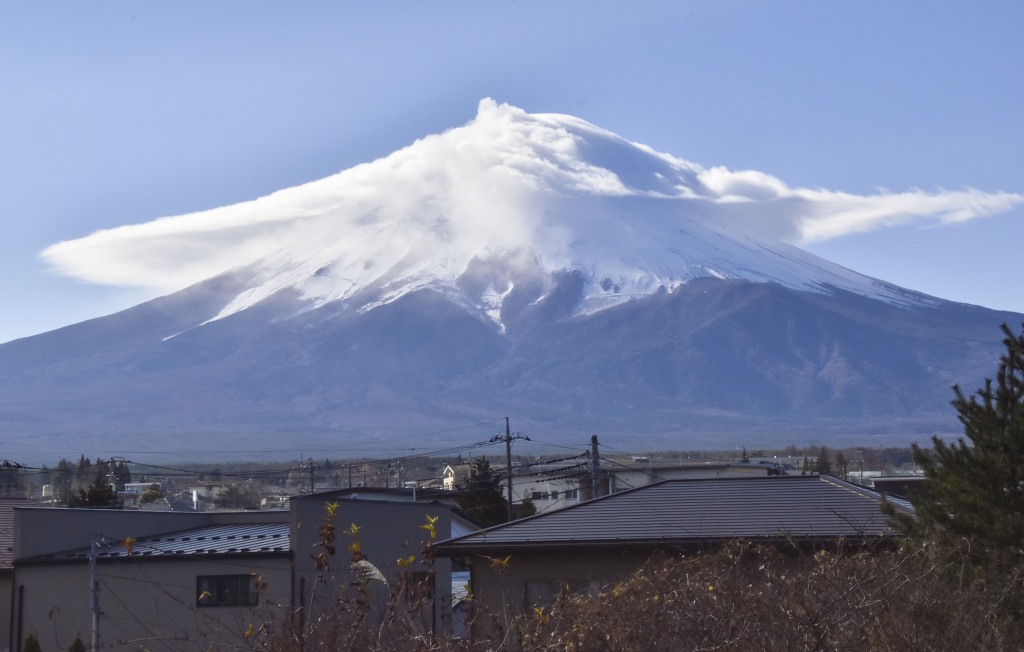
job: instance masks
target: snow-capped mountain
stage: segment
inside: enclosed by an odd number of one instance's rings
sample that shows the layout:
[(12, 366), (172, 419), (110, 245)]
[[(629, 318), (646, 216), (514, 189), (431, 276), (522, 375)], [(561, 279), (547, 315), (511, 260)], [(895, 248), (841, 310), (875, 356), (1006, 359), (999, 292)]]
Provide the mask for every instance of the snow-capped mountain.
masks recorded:
[(1022, 316), (947, 302), (858, 274), (785, 243), (800, 223), (787, 215), (807, 211), (800, 197), (762, 175), (705, 168), (631, 142), (569, 115), (536, 115), (485, 99), (471, 122), (340, 174), (240, 204), (118, 229), (52, 247), (46, 256), (72, 266), (79, 250), (102, 254), (106, 270), (146, 276), (135, 260), (173, 260), (177, 281), (193, 285), (120, 313), (0, 346), (0, 429), (15, 439), (45, 434), (71, 447), (82, 434), (111, 453), (140, 449), (140, 437), (156, 450), (203, 450), (211, 437), (246, 449), (289, 446), (328, 449), (345, 441), (417, 436), (420, 447), (453, 440), (448, 430), (491, 418), (514, 416), (523, 428), (564, 440), (596, 432), (632, 448), (767, 445), (875, 435), (903, 443), (923, 432), (955, 430), (955, 418), (948, 406), (950, 384), (972, 387), (993, 369), (999, 352), (999, 323), (1019, 323)]
[(475, 119), (465, 126), (424, 139), (385, 158), (245, 204), (207, 213), (205, 218), (218, 221), (225, 210), (237, 213), (237, 219), (267, 219), (295, 228), (245, 271), (254, 281), (217, 315), (218, 319), (248, 308), (282, 290), (293, 290), (309, 308), (341, 301), (362, 312), (420, 289), (433, 289), (481, 311), (501, 326), (501, 304), (520, 282), (535, 281), (538, 301), (550, 291), (557, 276), (573, 270), (584, 275), (578, 313), (587, 313), (674, 288), (696, 278), (741, 279), (815, 291), (832, 287), (890, 301), (924, 300), (894, 286), (857, 274), (780, 241), (741, 231), (740, 220), (728, 220), (728, 206), (746, 200), (738, 183), (722, 183), (719, 174), (624, 139), (569, 115), (530, 115), (517, 108), (483, 100)]
[[(764, 200), (765, 186), (749, 182), (749, 174), (708, 169), (631, 142), (572, 116), (549, 114), (533, 115), (488, 99), (481, 102), (475, 119), (461, 127), (423, 139), (391, 155), (314, 182), (283, 190), (253, 201), (167, 220), (149, 241), (169, 241), (181, 251), (180, 232), (198, 232), (194, 282), (210, 277), (210, 240), (234, 252), (224, 258), (249, 281), (212, 319), (233, 315), (285, 290), (295, 294), (306, 310), (341, 301), (352, 310), (365, 311), (421, 289), (431, 289), (459, 301), (502, 326), (501, 305), (518, 284), (530, 283), (536, 301), (550, 291), (557, 276), (571, 271), (582, 274), (583, 287), (576, 313), (586, 314), (677, 287), (693, 279), (707, 277), (777, 283), (787, 288), (817, 291), (833, 288), (890, 301), (920, 301), (924, 298), (837, 266), (766, 234), (767, 211), (761, 206), (751, 218), (752, 199)], [(782, 211), (788, 199), (781, 195), (775, 199)]]

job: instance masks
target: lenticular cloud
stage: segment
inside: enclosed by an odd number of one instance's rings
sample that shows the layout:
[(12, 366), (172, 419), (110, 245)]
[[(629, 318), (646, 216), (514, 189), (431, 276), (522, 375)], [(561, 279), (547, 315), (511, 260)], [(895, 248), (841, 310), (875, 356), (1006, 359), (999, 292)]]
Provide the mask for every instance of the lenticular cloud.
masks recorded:
[[(577, 118), (553, 114), (532, 114), (485, 98), (472, 122), (441, 134), (429, 136), (389, 156), (322, 179), (239, 204), (106, 230), (48, 247), (41, 256), (59, 272), (90, 283), (141, 286), (169, 292), (234, 269), (249, 268), (257, 278), (250, 295), (258, 299), (284, 287), (297, 287), (310, 296), (319, 292), (311, 279), (328, 271), (334, 280), (322, 299), (339, 298), (373, 279), (387, 283), (433, 275), (456, 279), (472, 261), (527, 253), (543, 270), (589, 269), (601, 280), (628, 283), (638, 275), (652, 274), (658, 278), (644, 287), (684, 282), (698, 267), (708, 274), (730, 276), (710, 261), (679, 253), (678, 233), (693, 233), (694, 226), (772, 246), (804, 243), (908, 223), (964, 221), (1008, 210), (1024, 201), (1024, 195), (972, 190), (857, 195), (832, 190), (793, 188), (767, 173), (703, 167), (628, 141)], [(689, 265), (686, 273), (669, 268)]]

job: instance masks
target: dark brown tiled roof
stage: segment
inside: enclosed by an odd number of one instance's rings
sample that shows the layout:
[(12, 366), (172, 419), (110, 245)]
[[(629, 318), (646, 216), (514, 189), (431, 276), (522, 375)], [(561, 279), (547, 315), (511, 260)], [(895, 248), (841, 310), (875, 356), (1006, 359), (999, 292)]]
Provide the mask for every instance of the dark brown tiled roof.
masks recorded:
[[(441, 554), (454, 555), (479, 551), (525, 548), (644, 547), (687, 545), (734, 540), (767, 541), (785, 540), (818, 541), (833, 539), (862, 540), (895, 534), (881, 510), (881, 494), (826, 476), (777, 476), (771, 477), (726, 478), (665, 481), (597, 499), (439, 543), (436, 547)], [(896, 508), (909, 509), (902, 502)]]

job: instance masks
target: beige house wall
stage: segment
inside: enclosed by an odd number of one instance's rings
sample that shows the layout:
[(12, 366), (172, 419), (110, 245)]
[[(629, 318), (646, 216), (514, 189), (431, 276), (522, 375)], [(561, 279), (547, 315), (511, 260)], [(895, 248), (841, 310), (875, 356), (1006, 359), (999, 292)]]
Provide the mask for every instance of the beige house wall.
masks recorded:
[[(101, 614), (98, 628), (101, 649), (128, 652), (143, 649), (155, 652), (236, 648), (244, 645), (243, 635), (249, 625), (285, 623), (290, 609), (290, 589), (291, 561), (286, 557), (248, 558), (242, 559), (166, 560), (101, 560), (97, 565)], [(15, 571), (15, 612), (12, 626), (21, 633), (21, 642), (30, 632), (35, 634), (44, 650), (67, 649), (77, 635), (89, 647), (92, 634), (88, 564), (84, 562), (18, 566)], [(197, 577), (205, 575), (233, 575), (258, 573), (266, 583), (256, 607), (197, 607)]]
[(596, 593), (626, 579), (649, 559), (651, 553), (602, 550), (593, 551), (536, 553), (522, 552), (509, 555), (507, 565), (503, 564), (505, 555), (491, 557), (477, 557), (472, 560), (471, 588), (473, 597), (473, 630), (481, 635), (494, 626), (505, 627), (514, 616), (540, 606), (546, 606), (562, 590)]

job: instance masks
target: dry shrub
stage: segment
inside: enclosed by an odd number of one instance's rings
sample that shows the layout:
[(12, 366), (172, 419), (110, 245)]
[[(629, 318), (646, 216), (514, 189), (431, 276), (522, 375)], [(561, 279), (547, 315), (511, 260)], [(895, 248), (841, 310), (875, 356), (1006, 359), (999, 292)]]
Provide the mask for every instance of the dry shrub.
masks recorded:
[(1016, 617), (1021, 610), (1021, 572), (1004, 573), (973, 566), (962, 551), (918, 543), (896, 550), (819, 550), (815, 554), (736, 544), (715, 553), (657, 557), (626, 581), (610, 587), (597, 596), (563, 595), (552, 607), (520, 619), (518, 631), (522, 650), (613, 650), (618, 651), (699, 650), (1018, 650), (1024, 631)]

